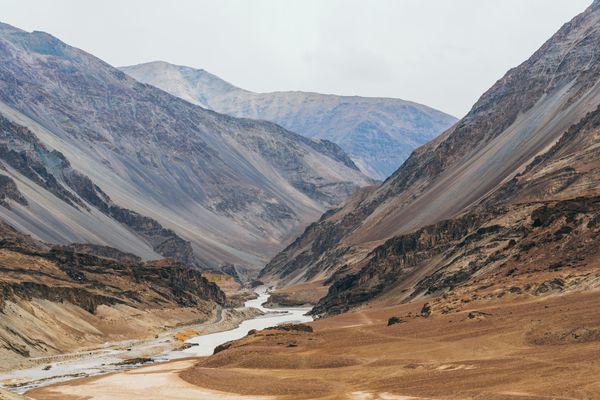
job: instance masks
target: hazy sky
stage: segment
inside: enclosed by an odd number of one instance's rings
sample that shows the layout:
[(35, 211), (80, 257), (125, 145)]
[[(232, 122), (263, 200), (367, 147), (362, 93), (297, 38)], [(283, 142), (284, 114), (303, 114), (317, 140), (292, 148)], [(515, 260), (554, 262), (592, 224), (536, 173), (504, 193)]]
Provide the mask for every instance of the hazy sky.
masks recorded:
[(459, 117), (466, 113), (479, 96), (510, 68), (525, 60), (564, 23), (591, 4), (591, 0), (335, 0), (95, 0), (0, 0), (0, 20), (26, 30), (43, 30), (116, 66), (159, 60), (205, 69), (240, 87), (255, 91), (300, 90), (352, 95), (397, 97), (430, 105)]

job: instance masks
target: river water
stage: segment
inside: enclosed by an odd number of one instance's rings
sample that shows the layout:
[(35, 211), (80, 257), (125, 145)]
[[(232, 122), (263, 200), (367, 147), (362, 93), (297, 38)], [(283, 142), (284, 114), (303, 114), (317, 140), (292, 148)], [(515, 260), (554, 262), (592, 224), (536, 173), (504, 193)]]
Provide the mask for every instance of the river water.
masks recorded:
[(162, 361), (186, 357), (212, 355), (215, 347), (228, 341), (239, 339), (247, 335), (248, 331), (254, 329), (258, 330), (284, 323), (299, 322), (308, 322), (313, 320), (312, 317), (305, 315), (311, 308), (282, 308), (272, 309), (263, 307), (262, 304), (267, 301), (269, 294), (264, 290), (257, 291), (258, 298), (246, 302), (244, 307), (251, 307), (258, 308), (266, 314), (256, 318), (248, 320), (242, 322), (239, 327), (231, 330), (198, 336), (190, 338), (185, 342), (196, 345), (182, 351), (170, 352), (154, 359)]
[[(49, 363), (51, 369), (47, 369), (47, 364), (31, 368), (11, 371), (7, 373), (0, 373), (0, 386), (4, 385), (7, 389), (19, 393), (23, 393), (31, 389), (77, 378), (122, 370), (131, 367), (127, 367), (115, 365), (123, 360), (127, 350), (119, 350), (112, 348), (84, 353), (74, 353), (72, 360)], [(267, 301), (269, 294), (265, 289), (257, 289), (258, 298), (245, 302), (245, 307), (252, 307), (260, 309), (266, 314), (242, 322), (239, 327), (230, 330), (192, 337), (185, 341), (192, 347), (179, 351), (170, 351), (152, 358), (156, 361), (168, 361), (186, 357), (203, 356), (211, 355), (215, 347), (228, 341), (239, 339), (247, 335), (248, 331), (254, 329), (258, 330), (284, 323), (312, 321), (312, 317), (305, 315), (311, 308), (282, 308), (272, 309), (263, 307), (262, 304)], [(119, 348), (127, 348), (127, 342), (121, 342)]]

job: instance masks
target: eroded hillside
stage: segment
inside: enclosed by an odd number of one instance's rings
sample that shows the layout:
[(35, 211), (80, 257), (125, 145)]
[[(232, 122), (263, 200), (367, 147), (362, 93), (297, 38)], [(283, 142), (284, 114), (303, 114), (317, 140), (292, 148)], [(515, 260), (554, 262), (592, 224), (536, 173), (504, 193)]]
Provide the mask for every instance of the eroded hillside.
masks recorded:
[(2, 271), (0, 280), (0, 354), (5, 369), (29, 358), (74, 351), (85, 346), (101, 344), (111, 340), (146, 336), (180, 324), (209, 319), (217, 306), (225, 303), (225, 295), (215, 284), (211, 283), (198, 271), (171, 260), (143, 262), (135, 256), (110, 248), (87, 245), (74, 246), (78, 251), (72, 248), (56, 247), (35, 240), (2, 223), (0, 227), (0, 267)]

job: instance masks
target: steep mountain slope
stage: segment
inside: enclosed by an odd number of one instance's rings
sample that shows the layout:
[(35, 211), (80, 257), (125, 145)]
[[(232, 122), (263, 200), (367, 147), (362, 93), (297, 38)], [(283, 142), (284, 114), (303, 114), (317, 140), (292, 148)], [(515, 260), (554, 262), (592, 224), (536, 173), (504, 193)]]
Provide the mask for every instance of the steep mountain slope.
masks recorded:
[[(161, 226), (157, 221), (118, 206), (98, 187), (86, 176), (73, 169), (67, 159), (59, 151), (49, 151), (28, 128), (17, 125), (0, 115), (0, 159), (4, 163), (0, 165), (6, 175), (0, 175), (4, 184), (3, 215), (6, 221), (22, 230), (37, 232), (41, 235), (48, 232), (68, 238), (80, 234), (69, 222), (69, 216), (83, 211), (82, 226), (98, 238), (117, 237), (122, 249), (136, 251), (146, 258), (155, 258), (159, 255), (174, 257), (183, 262), (194, 265), (195, 260), (190, 243), (184, 240), (174, 232)], [(47, 207), (48, 214), (43, 224), (36, 220), (35, 209)], [(98, 229), (98, 219), (109, 225), (110, 230)], [(15, 178), (19, 185), (27, 195), (23, 195), (15, 182)], [(31, 224), (22, 226), (21, 220)]]
[[(381, 295), (393, 293), (396, 300), (406, 300), (418, 295), (438, 293), (485, 275), (486, 284), (499, 284), (498, 276), (532, 272), (556, 263), (571, 266), (593, 264), (599, 239), (595, 223), (598, 214), (597, 201), (600, 186), (598, 171), (598, 107), (600, 100), (600, 3), (596, 1), (586, 11), (565, 25), (528, 60), (510, 71), (481, 97), (466, 117), (436, 140), (416, 150), (400, 169), (376, 189), (359, 193), (340, 210), (325, 215), (283, 252), (274, 258), (261, 273), (262, 279), (279, 279), (282, 284), (323, 280), (332, 285), (328, 294), (315, 309), (317, 313), (342, 311)], [(537, 290), (531, 277), (529, 290)]]
[[(225, 296), (216, 285), (207, 281), (199, 271), (169, 260), (144, 262), (132, 255), (109, 248), (86, 246), (85, 253), (40, 242), (18, 232), (4, 223), (0, 223), (0, 270), (0, 359), (5, 369), (27, 358), (72, 351), (90, 344), (101, 344), (111, 339), (146, 335), (163, 330), (165, 327), (209, 318), (218, 304), (224, 304)], [(89, 253), (109, 254), (111, 258), (97, 256)]]
[(429, 141), (457, 121), (454, 117), (422, 105), (398, 99), (327, 95), (317, 93), (293, 92), (255, 93), (238, 88), (203, 70), (169, 64), (164, 62), (151, 62), (120, 69), (142, 82), (151, 84), (188, 101), (229, 115), (273, 121), (292, 131), (310, 137), (327, 139), (341, 146), (364, 172), (377, 179), (384, 179), (397, 169), (415, 148)]
[[(6, 176), (12, 179), (23, 198), (0, 209), (0, 217), (19, 229), (43, 240), (56, 243), (87, 242), (113, 246), (149, 259), (166, 255), (201, 266), (215, 267), (229, 263), (251, 268), (259, 267), (286, 242), (325, 210), (339, 204), (358, 188), (371, 183), (339, 148), (331, 142), (307, 139), (271, 123), (232, 118), (198, 107), (153, 87), (139, 83), (111, 66), (42, 32), (28, 33), (4, 24), (0, 28), (0, 109), (5, 149), (2, 159)], [(25, 132), (14, 140), (16, 131)]]

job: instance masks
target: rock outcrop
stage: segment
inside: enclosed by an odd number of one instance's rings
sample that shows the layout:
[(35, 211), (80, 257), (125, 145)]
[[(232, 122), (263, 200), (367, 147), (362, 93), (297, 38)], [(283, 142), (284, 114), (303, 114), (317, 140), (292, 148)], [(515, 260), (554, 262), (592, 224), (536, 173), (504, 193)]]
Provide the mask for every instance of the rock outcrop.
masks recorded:
[(0, 205), (6, 208), (10, 208), (10, 204), (9, 200), (14, 201), (22, 205), (28, 205), (27, 201), (22, 194), (18, 189), (14, 181), (11, 177), (4, 175), (0, 175)]

